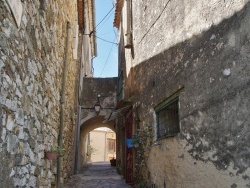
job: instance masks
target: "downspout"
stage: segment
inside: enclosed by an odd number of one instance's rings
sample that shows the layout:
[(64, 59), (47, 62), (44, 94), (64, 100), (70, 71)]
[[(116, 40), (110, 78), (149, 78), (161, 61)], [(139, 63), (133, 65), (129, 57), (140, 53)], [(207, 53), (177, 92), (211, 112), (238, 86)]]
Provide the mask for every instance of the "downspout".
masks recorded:
[[(66, 82), (65, 84), (66, 78), (67, 69), (68, 59), (69, 42), (70, 36), (70, 28), (71, 30), (70, 22), (67, 22), (67, 32), (66, 45), (64, 62), (63, 66), (63, 70), (62, 87), (60, 105), (60, 121), (58, 139), (58, 147), (62, 148), (63, 137), (62, 139), (63, 130), (64, 124), (63, 126), (64, 120), (64, 110), (65, 94), (65, 90)], [(57, 161), (57, 182), (56, 184), (58, 188), (61, 187), (60, 176), (61, 178), (61, 157), (59, 157)]]
[(75, 143), (75, 151), (74, 168), (74, 174), (76, 174), (77, 173), (78, 165), (79, 144), (80, 136), (80, 128), (81, 124), (80, 126), (81, 118), (81, 109), (82, 109), (80, 101), (80, 94), (81, 96), (80, 89), (81, 86), (80, 85), (82, 77), (81, 75), (83, 74), (82, 69), (83, 54), (83, 50), (84, 30), (82, 30), (82, 37), (81, 50), (80, 65), (79, 78), (78, 83), (79, 81), (78, 90), (78, 108), (77, 117), (78, 115), (77, 122), (76, 136)]
[(78, 118), (77, 123), (76, 138), (75, 157), (74, 172), (75, 175), (77, 173), (78, 161), (78, 157), (79, 153), (78, 155), (79, 151), (78, 152), (79, 147), (80, 133), (80, 129), (81, 113), (81, 107), (82, 106), (78, 105)]
[(126, 22), (127, 20), (126, 25), (126, 32), (125, 34), (126, 38), (124, 47), (127, 48), (131, 48), (132, 46), (132, 41), (131, 37), (132, 33), (131, 28), (131, 0), (126, 0)]

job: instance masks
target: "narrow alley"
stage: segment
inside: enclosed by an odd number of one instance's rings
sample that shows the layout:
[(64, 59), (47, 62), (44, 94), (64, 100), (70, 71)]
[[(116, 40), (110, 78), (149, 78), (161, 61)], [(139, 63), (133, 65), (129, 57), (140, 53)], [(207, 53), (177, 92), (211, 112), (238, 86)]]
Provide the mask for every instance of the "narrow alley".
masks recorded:
[(116, 171), (116, 167), (111, 166), (110, 163), (106, 162), (96, 162), (94, 163), (90, 163), (81, 170), (79, 174), (72, 176), (70, 180), (68, 182), (65, 187), (68, 188), (129, 188), (132, 187), (125, 183), (124, 179), (119, 175), (118, 175)]
[[(250, 0), (83, 0), (0, 0), (0, 188), (62, 188), (66, 187), (85, 188), (189, 188), (250, 188), (250, 31)], [(115, 163), (115, 167), (110, 165), (110, 161)]]

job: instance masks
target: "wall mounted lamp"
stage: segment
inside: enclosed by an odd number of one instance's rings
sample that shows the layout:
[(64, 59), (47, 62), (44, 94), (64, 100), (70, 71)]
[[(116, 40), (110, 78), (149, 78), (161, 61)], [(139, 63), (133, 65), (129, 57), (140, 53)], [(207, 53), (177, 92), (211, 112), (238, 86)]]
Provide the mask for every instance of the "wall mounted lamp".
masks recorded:
[(101, 107), (100, 103), (96, 103), (94, 106), (95, 111), (97, 115), (100, 113)]
[(95, 107), (89, 108), (81, 107), (81, 109), (94, 109), (97, 115), (100, 113), (101, 109), (110, 109), (108, 108), (102, 108), (101, 104), (100, 103), (100, 99), (101, 95), (98, 95), (97, 97), (97, 101), (94, 106)]

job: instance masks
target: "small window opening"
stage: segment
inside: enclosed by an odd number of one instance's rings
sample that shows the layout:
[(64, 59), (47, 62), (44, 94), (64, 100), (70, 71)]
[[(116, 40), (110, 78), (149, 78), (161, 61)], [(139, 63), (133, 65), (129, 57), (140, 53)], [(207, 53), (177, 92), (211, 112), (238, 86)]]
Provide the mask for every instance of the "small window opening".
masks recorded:
[(160, 139), (166, 137), (173, 136), (180, 132), (179, 119), (179, 101), (177, 96), (176, 98), (175, 98), (169, 102), (167, 100), (164, 105), (157, 109), (156, 108), (157, 127), (157, 138)]

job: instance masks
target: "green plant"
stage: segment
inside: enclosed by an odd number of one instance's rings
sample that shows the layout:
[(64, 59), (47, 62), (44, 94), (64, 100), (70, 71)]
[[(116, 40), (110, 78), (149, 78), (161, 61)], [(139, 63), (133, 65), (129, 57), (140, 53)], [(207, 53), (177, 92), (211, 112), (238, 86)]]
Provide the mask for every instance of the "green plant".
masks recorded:
[(63, 155), (63, 151), (65, 150), (61, 147), (57, 146), (51, 146), (50, 149), (46, 150), (45, 151), (44, 153), (45, 159), (52, 160), (59, 158), (57, 157), (62, 157)]
[(62, 147), (58, 146), (51, 146), (49, 151), (48, 149), (48, 152), (57, 152), (59, 155), (63, 153), (64, 149)]
[(94, 147), (90, 144), (88, 144), (87, 149), (87, 156), (90, 156), (96, 151)]
[(136, 184), (136, 188), (147, 188), (147, 183), (145, 181), (141, 181)]

